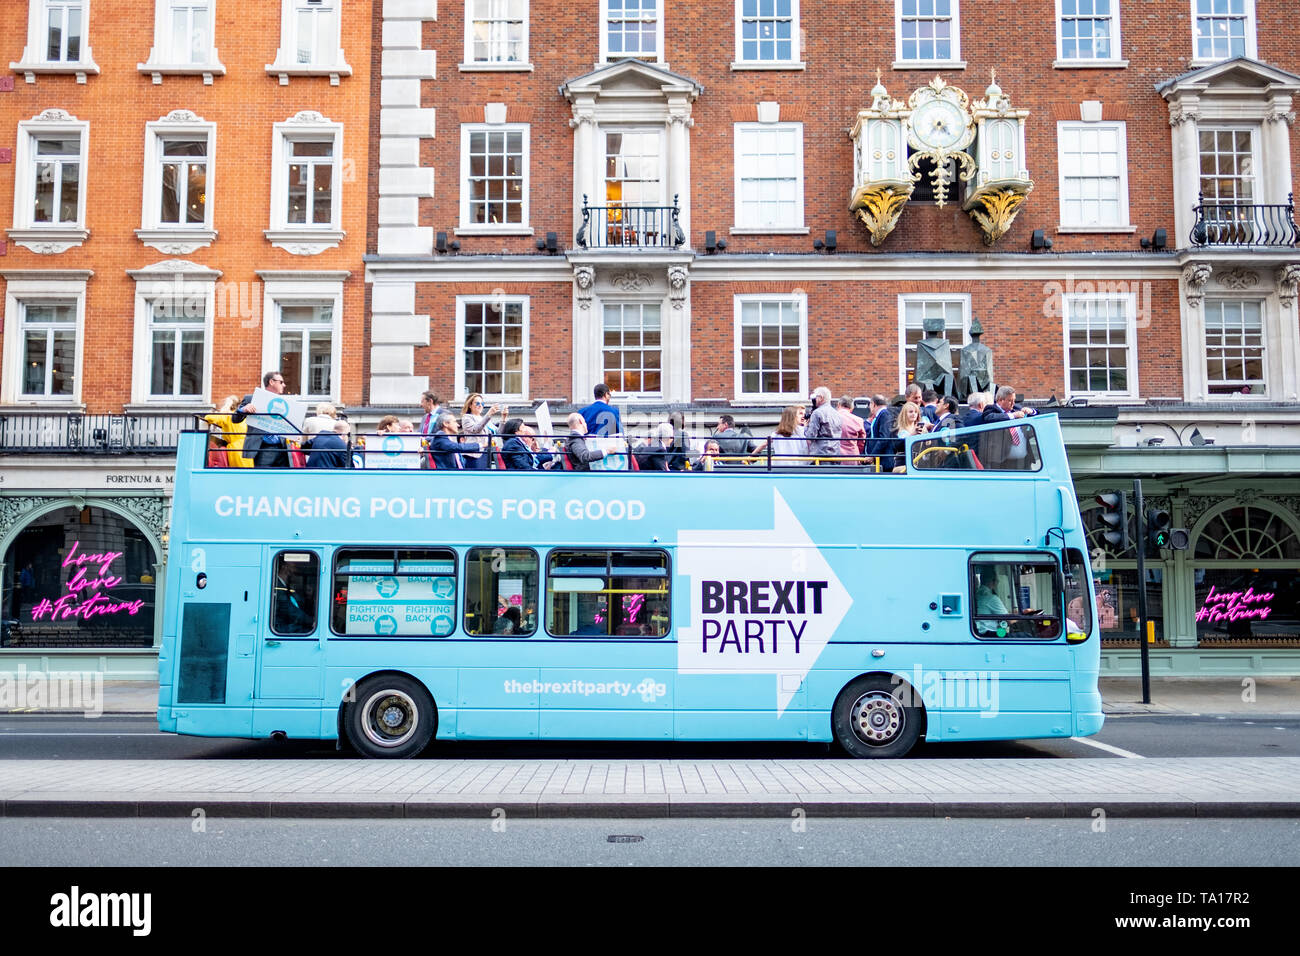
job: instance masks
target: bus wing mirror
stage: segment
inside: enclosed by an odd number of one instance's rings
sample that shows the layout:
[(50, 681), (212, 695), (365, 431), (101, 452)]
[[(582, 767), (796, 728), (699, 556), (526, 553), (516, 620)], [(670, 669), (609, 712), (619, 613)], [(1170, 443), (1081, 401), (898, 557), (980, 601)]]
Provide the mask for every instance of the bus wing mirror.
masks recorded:
[(1060, 526), (1063, 531), (1072, 531), (1077, 529), (1078, 506), (1073, 491), (1063, 486), (1058, 486), (1057, 490), (1061, 511)]

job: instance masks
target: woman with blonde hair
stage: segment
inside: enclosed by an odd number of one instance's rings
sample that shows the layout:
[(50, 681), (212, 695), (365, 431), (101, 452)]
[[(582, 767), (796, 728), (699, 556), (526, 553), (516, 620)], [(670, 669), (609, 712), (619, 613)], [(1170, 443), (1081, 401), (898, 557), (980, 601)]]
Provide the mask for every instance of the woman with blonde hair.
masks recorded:
[[(507, 406), (495, 404), (486, 409), (483, 397), (480, 393), (470, 393), (463, 406), (460, 431), (463, 442), (477, 444), (484, 448), (489, 447), (489, 439), (497, 430), (491, 423), (492, 415), (499, 415), (503, 425), (508, 411)], [(486, 469), (489, 464), (489, 455), (475, 452), (467, 452), (462, 455), (466, 468)]]
[[(897, 437), (896, 447), (897, 453), (901, 454), (905, 447), (905, 438), (925, 433), (931, 430), (931, 423), (925, 419), (918, 405), (913, 402), (905, 402), (900, 408), (894, 424), (894, 430)], [(893, 469), (894, 473), (906, 473), (906, 464), (899, 464)]]
[(242, 451), (247, 431), (247, 425), (244, 421), (234, 422), (232, 417), (238, 407), (239, 397), (234, 394), (225, 398), (213, 413), (205, 416), (205, 421), (217, 428), (210, 431), (208, 461), (208, 467), (253, 467), (253, 459), (243, 456)]

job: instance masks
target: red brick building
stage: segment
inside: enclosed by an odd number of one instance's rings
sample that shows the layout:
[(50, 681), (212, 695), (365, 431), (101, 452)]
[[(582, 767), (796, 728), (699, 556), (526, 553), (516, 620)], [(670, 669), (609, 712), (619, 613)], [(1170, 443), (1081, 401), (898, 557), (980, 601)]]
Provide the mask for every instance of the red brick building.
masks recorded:
[[(366, 0), (242, 4), (223, 0), (9, 0), (0, 38), (0, 208), (13, 213), (0, 235), (0, 288), (5, 310), (0, 336), (0, 577), (5, 587), (4, 618), (16, 620), (11, 587), (26, 562), (58, 593), (60, 559), (77, 541), (124, 553), (123, 584), (144, 592), (149, 603), (165, 543), (167, 498), (176, 433), (228, 395), (246, 395), (268, 369), (282, 369), (292, 393), (355, 405), (365, 394), (365, 243), (370, 147), (372, 4)], [(152, 632), (141, 626), (47, 636), (46, 644), (152, 645)]]
[[(1064, 405), (1081, 500), (1144, 475), (1153, 499), (1192, 531), (1193, 551), (1164, 553), (1153, 572), (1161, 647), (1197, 649), (1187, 670), (1237, 666), (1213, 659), (1219, 636), (1195, 624), (1196, 603), (1216, 576), (1300, 558), (1300, 501), (1289, 473), (1298, 463), (1300, 336), (1295, 312), (1300, 263), (1292, 203), (1300, 145), (1292, 134), (1300, 52), (1290, 6), (1269, 0), (1036, 0), (1014, 6), (965, 0), (877, 0), (861, 3), (738, 0), (724, 5), (617, 0), (581, 6), (532, 0), (469, 0), (463, 5), (390, 0), (382, 8), (382, 70), (372, 78), (381, 107), (368, 276), (373, 288), (369, 402), (411, 406), (426, 386), (453, 401), (474, 390), (517, 406), (586, 404), (597, 381), (611, 385), (633, 426), (646, 426), (676, 406), (710, 427), (721, 410), (763, 425), (821, 384), (838, 394), (891, 396), (909, 382), (924, 319), (940, 319), (955, 353), (977, 318), (994, 353), (993, 378), (1034, 402)], [(1112, 646), (1137, 643), (1125, 619), (1135, 583), (1131, 552), (1113, 556), (1103, 581), (1122, 591)], [(1300, 619), (1252, 640), (1275, 648), (1300, 644)], [(1270, 543), (1232, 550), (1230, 531)], [(1295, 649), (1269, 659), (1300, 667)]]

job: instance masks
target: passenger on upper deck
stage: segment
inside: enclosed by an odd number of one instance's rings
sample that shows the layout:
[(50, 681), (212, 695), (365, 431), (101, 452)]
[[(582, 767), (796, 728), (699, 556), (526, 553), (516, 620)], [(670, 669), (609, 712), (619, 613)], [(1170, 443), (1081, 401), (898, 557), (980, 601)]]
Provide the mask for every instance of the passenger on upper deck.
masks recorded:
[(456, 441), (459, 431), (459, 425), (454, 415), (445, 411), (438, 419), (439, 430), (430, 442), (430, 451), (438, 469), (456, 470), (466, 468), (462, 453), (481, 451), (481, 446), (469, 442), (460, 443)]
[[(289, 467), (287, 448), (284, 439), (281, 435), (267, 433), (254, 426), (248, 426), (246, 439), (244, 445), (244, 455), (252, 457), (254, 467)], [(232, 417), (232, 422), (236, 424), (244, 422), (246, 416), (266, 411), (256, 408), (252, 403), (252, 392), (241, 399), (236, 412)], [(281, 372), (276, 371), (265, 372), (263, 379), (263, 387), (276, 394), (283, 394), (285, 390), (285, 381)]]
[(419, 426), (419, 433), (426, 436), (430, 436), (436, 433), (438, 416), (445, 411), (439, 398), (435, 392), (426, 390), (421, 394), (420, 405), (424, 413)]
[(805, 429), (805, 436), (808, 441), (808, 454), (816, 458), (828, 459), (824, 464), (835, 464), (839, 454), (843, 423), (837, 408), (832, 400), (830, 390), (824, 386), (819, 386), (813, 391), (811, 399), (815, 407)]
[(567, 420), (570, 430), (570, 434), (565, 443), (565, 451), (572, 469), (576, 471), (589, 471), (591, 462), (605, 458), (605, 452), (601, 449), (589, 446), (585, 437), (588, 433), (586, 421), (581, 413), (575, 412), (569, 415)]
[(598, 383), (594, 389), (595, 401), (578, 412), (586, 424), (585, 432), (597, 436), (605, 436), (622, 434), (620, 414), (617, 409), (608, 402), (613, 393), (605, 383)]
[(867, 434), (865, 421), (853, 413), (853, 400), (847, 395), (841, 397), (838, 402), (838, 409), (842, 424), (840, 448), (841, 454), (850, 458), (858, 457), (864, 454)]
[(674, 432), (671, 424), (663, 423), (656, 428), (656, 438), (638, 447), (633, 451), (640, 469), (648, 471), (677, 471), (684, 470), (684, 455), (674, 451)]
[(530, 431), (520, 418), (511, 418), (504, 423), (501, 434), (506, 439), (501, 454), (506, 468), (513, 470), (537, 470), (544, 467), (551, 461), (552, 457), (549, 453), (535, 451), (534, 446), (535, 440), (530, 441)]
[(774, 433), (755, 447), (753, 454), (765, 454), (770, 445), (774, 465), (807, 465), (807, 442), (803, 436), (799, 423), (801, 406), (792, 405), (785, 408)]

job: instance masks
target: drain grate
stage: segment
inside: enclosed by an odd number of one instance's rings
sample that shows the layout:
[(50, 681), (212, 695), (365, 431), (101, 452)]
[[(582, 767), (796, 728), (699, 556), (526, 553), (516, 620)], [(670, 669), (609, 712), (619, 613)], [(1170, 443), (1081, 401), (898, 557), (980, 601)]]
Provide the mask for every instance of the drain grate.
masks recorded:
[(638, 843), (644, 841), (644, 836), (640, 835), (609, 835), (606, 842), (613, 843)]

